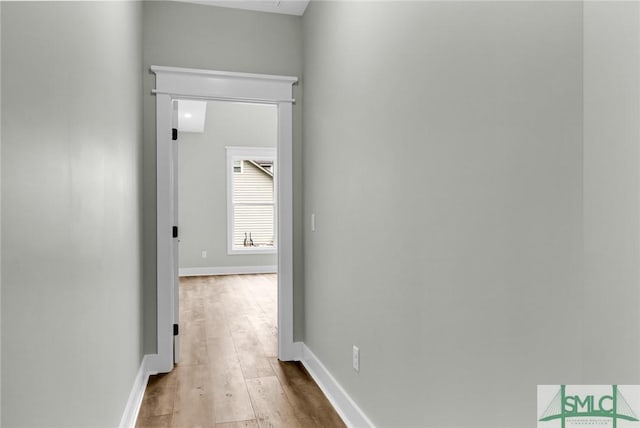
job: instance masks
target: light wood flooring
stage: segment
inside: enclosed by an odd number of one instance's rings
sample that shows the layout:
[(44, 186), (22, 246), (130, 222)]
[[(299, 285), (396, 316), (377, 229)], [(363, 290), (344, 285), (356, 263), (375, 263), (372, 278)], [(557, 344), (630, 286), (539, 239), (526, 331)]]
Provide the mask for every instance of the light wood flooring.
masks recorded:
[(237, 275), (181, 278), (180, 287), (180, 317), (181, 361), (170, 374), (151, 376), (147, 386), (136, 427), (171, 427), (188, 428), (205, 427), (228, 428), (253, 427), (345, 427), (343, 423), (326, 398), (300, 363), (282, 363), (277, 358), (277, 280), (275, 274), (263, 275)]

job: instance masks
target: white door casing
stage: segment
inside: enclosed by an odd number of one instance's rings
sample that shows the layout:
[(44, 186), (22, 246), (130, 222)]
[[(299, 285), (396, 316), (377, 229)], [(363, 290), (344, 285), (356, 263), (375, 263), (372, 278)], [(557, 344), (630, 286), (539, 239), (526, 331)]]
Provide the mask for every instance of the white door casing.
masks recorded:
[[(173, 140), (173, 129), (178, 130), (178, 100), (172, 100), (172, 135), (171, 148), (172, 152), (171, 165), (171, 173), (172, 209), (173, 225), (178, 228), (179, 220), (179, 171), (178, 167), (179, 163), (179, 154), (178, 139)], [(180, 236), (179, 232), (173, 237), (172, 248), (172, 259), (173, 297), (173, 323), (179, 326), (179, 248)], [(180, 341), (179, 330), (173, 332), (173, 355), (174, 363), (179, 363), (180, 351)]]
[(173, 156), (176, 145), (172, 143), (173, 99), (196, 99), (271, 104), (278, 106), (277, 179), (277, 196), (278, 288), (278, 359), (285, 361), (296, 359), (297, 355), (293, 340), (293, 213), (292, 102), (292, 85), (298, 81), (297, 77), (241, 73), (158, 66), (151, 66), (151, 70), (156, 76), (157, 156), (157, 353), (150, 358), (151, 370), (158, 372), (170, 372), (174, 363), (174, 348), (173, 325), (177, 320), (178, 299), (176, 282), (177, 278), (177, 241), (172, 236), (173, 221), (177, 221), (176, 194), (173, 187), (178, 185), (173, 179), (172, 163), (178, 160)]

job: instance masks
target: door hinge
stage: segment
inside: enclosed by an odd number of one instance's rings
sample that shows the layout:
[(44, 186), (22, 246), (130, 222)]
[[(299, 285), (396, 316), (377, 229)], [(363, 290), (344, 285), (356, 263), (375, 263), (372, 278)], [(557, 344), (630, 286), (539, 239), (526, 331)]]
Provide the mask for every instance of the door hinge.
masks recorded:
[(178, 129), (174, 128), (172, 128), (172, 140), (174, 141), (178, 140)]
[(178, 226), (173, 226), (172, 231), (172, 236), (173, 238), (177, 238), (178, 236)]
[(174, 336), (178, 336), (179, 334), (179, 326), (176, 322), (176, 324), (173, 324), (173, 334)]

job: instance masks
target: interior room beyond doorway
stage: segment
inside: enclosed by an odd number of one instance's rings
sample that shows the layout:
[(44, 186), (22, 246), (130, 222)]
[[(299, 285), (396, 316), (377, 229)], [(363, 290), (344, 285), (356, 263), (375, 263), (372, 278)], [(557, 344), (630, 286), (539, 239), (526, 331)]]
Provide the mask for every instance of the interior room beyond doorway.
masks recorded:
[(275, 273), (277, 269), (277, 196), (276, 151), (278, 135), (278, 113), (275, 105), (218, 101), (180, 100), (178, 104), (178, 154), (180, 243), (179, 248), (179, 268), (180, 276), (255, 273)]

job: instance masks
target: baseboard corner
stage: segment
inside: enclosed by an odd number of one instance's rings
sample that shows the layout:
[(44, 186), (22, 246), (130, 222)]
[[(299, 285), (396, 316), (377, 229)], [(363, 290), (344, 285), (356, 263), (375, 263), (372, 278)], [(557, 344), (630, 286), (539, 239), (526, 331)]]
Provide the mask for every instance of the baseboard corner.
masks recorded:
[(144, 355), (143, 357), (133, 385), (121, 420), (119, 426), (121, 428), (134, 428), (143, 398), (147, 383), (150, 375), (154, 373), (151, 368), (150, 362), (152, 358), (152, 355)]
[(337, 381), (325, 366), (303, 342), (297, 342), (293, 344), (300, 346), (301, 350), (301, 362), (326, 396), (346, 425), (351, 428), (375, 428), (375, 426)]

